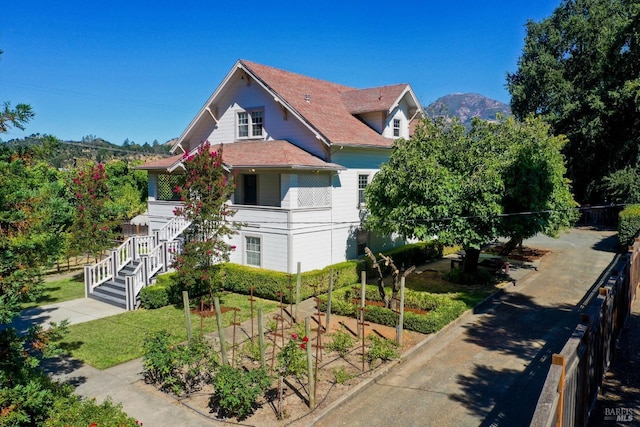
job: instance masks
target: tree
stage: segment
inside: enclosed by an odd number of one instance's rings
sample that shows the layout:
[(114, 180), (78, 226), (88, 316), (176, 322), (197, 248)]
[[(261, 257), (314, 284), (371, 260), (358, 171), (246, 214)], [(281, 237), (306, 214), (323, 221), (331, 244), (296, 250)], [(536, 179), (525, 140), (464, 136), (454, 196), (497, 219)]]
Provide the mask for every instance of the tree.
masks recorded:
[(236, 248), (230, 244), (230, 237), (236, 233), (236, 224), (229, 221), (235, 212), (230, 209), (228, 204), (235, 187), (233, 177), (229, 178), (222, 162), (222, 148), (212, 151), (209, 143), (205, 142), (198, 147), (196, 154), (186, 153), (183, 159), (185, 171), (185, 184), (173, 190), (180, 195), (183, 205), (174, 211), (175, 215), (184, 217), (192, 223), (185, 233), (186, 241), (181, 252), (177, 257), (175, 267), (178, 271), (177, 279), (182, 287), (189, 290), (193, 296), (209, 295), (211, 298), (221, 287), (218, 264), (229, 260), (229, 253)]
[(498, 237), (508, 237), (516, 242), (540, 232), (554, 235), (561, 229), (570, 225), (576, 216), (568, 182), (563, 175), (565, 170), (560, 150), (564, 140), (549, 135), (549, 128), (538, 118), (519, 123), (512, 119), (499, 118), (497, 124), (475, 119), (468, 134), (457, 118), (451, 121), (441, 118), (422, 120), (411, 140), (400, 139), (396, 141), (389, 161), (384, 164), (365, 191), (369, 214), (366, 221), (368, 227), (386, 233), (398, 233), (404, 237), (425, 240), (435, 238), (447, 245), (461, 245), (467, 253), (464, 268), (467, 273), (476, 270), (480, 248)]
[(18, 151), (4, 148), (0, 153), (0, 323), (5, 323), (19, 310), (20, 304), (35, 297), (41, 283), (42, 267), (48, 265), (61, 254), (65, 231), (69, 224), (71, 210), (66, 198), (65, 186), (61, 173), (48, 165), (38, 156), (45, 154), (26, 147)]
[(71, 195), (75, 208), (75, 214), (73, 224), (70, 229), (70, 245), (76, 252), (91, 255), (97, 260), (101, 258), (103, 251), (109, 248), (115, 236), (114, 229), (117, 223), (116, 216), (109, 208), (110, 192), (107, 182), (107, 175), (103, 164), (90, 164), (84, 169), (78, 171), (70, 183)]
[(481, 144), (480, 140), (472, 138), (458, 119), (449, 120), (440, 117), (433, 119), (425, 119), (419, 124), (411, 140), (400, 139), (395, 142), (389, 161), (383, 165), (365, 191), (366, 202), (369, 213), (366, 222), (368, 227), (386, 234), (397, 233), (407, 238), (430, 240), (434, 237), (445, 244), (460, 245), (468, 252), (464, 268), (469, 272), (475, 270), (481, 246), (498, 236), (498, 219), (502, 211), (501, 201), (504, 187), (500, 173), (499, 153), (503, 151), (500, 147)]
[(505, 147), (502, 175), (504, 184), (504, 192), (502, 202), (503, 212), (499, 230), (501, 236), (511, 238), (504, 251), (507, 255), (517, 245), (521, 246), (523, 239), (529, 238), (540, 232), (555, 238), (560, 231), (569, 227), (577, 220), (579, 216), (566, 174), (566, 169), (561, 151), (566, 142), (566, 138), (551, 135), (549, 126), (539, 118), (528, 117), (524, 122), (518, 122), (511, 118), (499, 120), (497, 123), (477, 122), (475, 132), (484, 127), (482, 133), (488, 138), (503, 139), (500, 145)]
[(569, 141), (564, 150), (568, 163), (568, 175), (573, 182), (577, 198), (583, 202), (599, 202), (606, 199), (602, 179), (613, 172), (634, 164), (640, 141), (640, 5), (639, 1), (613, 0), (564, 0), (551, 16), (538, 23), (532, 21), (528, 22), (524, 48), (515, 73), (507, 74), (507, 85), (512, 97), (511, 106), (515, 116), (522, 120), (530, 114), (541, 115), (552, 127), (553, 133), (566, 135)]

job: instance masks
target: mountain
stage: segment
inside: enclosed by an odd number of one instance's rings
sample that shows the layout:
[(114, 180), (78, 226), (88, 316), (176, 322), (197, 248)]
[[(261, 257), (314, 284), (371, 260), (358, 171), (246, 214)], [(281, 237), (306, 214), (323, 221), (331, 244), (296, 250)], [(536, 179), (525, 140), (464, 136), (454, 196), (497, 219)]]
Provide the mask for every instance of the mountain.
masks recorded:
[(465, 94), (450, 94), (439, 98), (424, 109), (426, 114), (431, 117), (443, 115), (450, 117), (457, 117), (465, 126), (470, 127), (472, 118), (477, 117), (486, 120), (495, 120), (498, 113), (502, 114), (506, 116), (511, 116), (511, 111), (509, 105), (495, 100), (490, 99), (480, 94), (469, 93)]

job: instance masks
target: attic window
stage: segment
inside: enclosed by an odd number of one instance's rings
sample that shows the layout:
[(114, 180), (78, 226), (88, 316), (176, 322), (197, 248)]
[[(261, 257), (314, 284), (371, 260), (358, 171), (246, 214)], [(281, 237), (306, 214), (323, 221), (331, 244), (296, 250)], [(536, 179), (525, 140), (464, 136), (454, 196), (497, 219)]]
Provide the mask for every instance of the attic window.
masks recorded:
[(393, 122), (393, 136), (396, 137), (400, 137), (401, 125), (401, 120), (399, 119), (394, 119)]
[(257, 138), (263, 136), (264, 112), (263, 109), (253, 109), (251, 110), (241, 111), (237, 113), (237, 134), (238, 138)]

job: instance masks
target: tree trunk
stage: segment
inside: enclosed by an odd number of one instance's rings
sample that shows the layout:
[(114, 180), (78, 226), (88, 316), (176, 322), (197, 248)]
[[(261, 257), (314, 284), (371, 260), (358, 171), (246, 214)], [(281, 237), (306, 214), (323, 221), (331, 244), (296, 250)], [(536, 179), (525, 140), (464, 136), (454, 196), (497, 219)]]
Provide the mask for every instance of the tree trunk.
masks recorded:
[(476, 273), (477, 269), (480, 252), (480, 250), (475, 248), (465, 248), (465, 257), (463, 265), (464, 273), (472, 274)]

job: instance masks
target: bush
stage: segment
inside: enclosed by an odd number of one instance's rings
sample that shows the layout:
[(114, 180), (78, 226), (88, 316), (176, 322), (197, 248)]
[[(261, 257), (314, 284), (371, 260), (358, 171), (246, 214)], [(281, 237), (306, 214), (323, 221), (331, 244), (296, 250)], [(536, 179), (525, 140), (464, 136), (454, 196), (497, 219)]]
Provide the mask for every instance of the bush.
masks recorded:
[(213, 409), (218, 409), (218, 415), (222, 417), (227, 416), (237, 416), (239, 420), (244, 419), (254, 411), (258, 397), (264, 393), (271, 383), (267, 370), (263, 368), (256, 369), (248, 371), (243, 369), (237, 369), (227, 365), (222, 365), (213, 376), (212, 383), (214, 387), (214, 392), (210, 400), (209, 406)]
[[(278, 301), (280, 300), (279, 292), (283, 294), (283, 302), (290, 303), (290, 299), (295, 299), (296, 276), (281, 272), (229, 263), (221, 264), (223, 279), (223, 287), (227, 291), (248, 295), (252, 286), (254, 289), (253, 294), (257, 297)], [(358, 282), (364, 264), (360, 261), (345, 261), (322, 269), (301, 273), (301, 280), (300, 297), (302, 301), (314, 295), (314, 289), (319, 294), (327, 291), (330, 271), (334, 269), (334, 290)], [(173, 300), (181, 297), (172, 290), (170, 298), (171, 302), (179, 302)], [(290, 293), (290, 286), (294, 287)]]
[(154, 309), (163, 307), (169, 305), (169, 295), (168, 290), (166, 286), (156, 284), (151, 286), (144, 287), (140, 292), (140, 296), (141, 306), (146, 309)]
[[(443, 245), (435, 240), (428, 242), (422, 242), (406, 245), (386, 251), (382, 251), (383, 254), (392, 258), (396, 266), (401, 269), (420, 265), (430, 260), (441, 258), (443, 254)], [(374, 271), (371, 259), (367, 257), (365, 259), (368, 275), (373, 276), (378, 276), (377, 271)], [(379, 258), (378, 252), (374, 255)]]
[(455, 268), (448, 271), (444, 273), (444, 279), (451, 282), (460, 284), (465, 285), (487, 285), (491, 283), (494, 277), (494, 275), (490, 271), (480, 268), (477, 269), (475, 273), (471, 274), (467, 273), (466, 274), (462, 268)]
[(327, 349), (331, 351), (336, 351), (340, 356), (344, 358), (348, 353), (350, 349), (354, 346), (355, 342), (353, 336), (347, 332), (339, 330), (329, 335), (332, 339), (326, 346)]
[(209, 381), (216, 364), (212, 356), (213, 350), (203, 337), (194, 338), (188, 345), (170, 345), (170, 335), (165, 331), (160, 331), (146, 337), (144, 341), (143, 374), (146, 382), (157, 385), (164, 391), (169, 391), (178, 396), (187, 395), (200, 388)]
[[(405, 307), (419, 309), (428, 312), (423, 314), (405, 310), (403, 325), (405, 329), (421, 333), (427, 334), (436, 332), (458, 317), (468, 308), (465, 302), (461, 300), (453, 299), (449, 296), (409, 290), (405, 288)], [(332, 313), (350, 317), (354, 317), (358, 312), (359, 300), (356, 304), (351, 302), (352, 289), (341, 289), (332, 294)], [(371, 322), (387, 326), (396, 326), (398, 316), (393, 310), (377, 306), (367, 306), (365, 313), (365, 320)], [(379, 299), (376, 286), (367, 285), (367, 298), (375, 295)], [(326, 296), (320, 298), (320, 310), (326, 310)]]
[(108, 398), (101, 404), (96, 403), (94, 399), (89, 400), (73, 395), (63, 399), (58, 399), (52, 407), (52, 412), (50, 416), (43, 425), (47, 427), (88, 426), (134, 427), (140, 425), (139, 421), (128, 416), (122, 409), (122, 404), (115, 404)]
[(640, 232), (640, 204), (636, 204), (632, 205), (629, 205), (619, 213), (618, 232), (618, 238), (621, 249), (624, 249), (633, 244), (633, 242)]
[(398, 358), (399, 356), (397, 345), (395, 342), (382, 338), (377, 335), (370, 335), (369, 339), (370, 345), (365, 355), (365, 359), (371, 367), (375, 361), (379, 359), (383, 362)]

